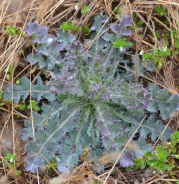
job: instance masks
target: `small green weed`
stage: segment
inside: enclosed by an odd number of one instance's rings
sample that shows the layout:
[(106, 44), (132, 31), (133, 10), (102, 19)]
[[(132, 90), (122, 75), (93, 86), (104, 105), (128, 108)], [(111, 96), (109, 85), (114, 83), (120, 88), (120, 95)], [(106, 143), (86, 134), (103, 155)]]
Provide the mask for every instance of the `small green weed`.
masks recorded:
[(17, 104), (16, 107), (20, 110), (25, 110), (26, 106), (26, 104)]
[(160, 17), (166, 15), (167, 13), (167, 9), (166, 11), (165, 7), (161, 6), (157, 6), (155, 9), (159, 17), (160, 15)]
[(87, 6), (83, 6), (81, 10), (81, 14), (83, 14), (83, 15), (87, 13), (89, 11), (89, 7)]
[(144, 22), (140, 19), (138, 18), (136, 13), (133, 13), (134, 26), (135, 28), (139, 28), (143, 26)]
[(88, 35), (90, 31), (91, 30), (87, 27), (89, 26), (83, 26), (82, 29), (80, 27), (78, 27), (73, 23), (63, 22), (61, 26), (59, 27), (64, 31), (62, 32), (67, 32), (71, 31), (76, 32), (80, 32), (82, 30), (82, 32), (86, 35)]
[(178, 166), (175, 165), (175, 159), (179, 159), (179, 131), (172, 133), (170, 141), (165, 144), (167, 145), (163, 146), (161, 145), (157, 146), (154, 153), (150, 152), (147, 152), (144, 156), (140, 158), (135, 160), (134, 165), (133, 167), (128, 167), (128, 170), (135, 169), (133, 170), (141, 169), (145, 169), (148, 165), (152, 170), (159, 171), (170, 171), (174, 168)]
[(13, 26), (9, 27), (6, 28), (6, 33), (7, 33), (11, 36), (19, 36), (23, 34), (23, 32), (19, 29)]
[(89, 35), (90, 31), (89, 27), (87, 26), (83, 26), (82, 29), (82, 31), (85, 35)]
[(80, 28), (78, 27), (73, 23), (63, 22), (61, 26), (59, 27), (64, 31), (62, 32), (75, 31), (80, 32)]
[(28, 109), (32, 109), (36, 111), (39, 111), (40, 109), (41, 108), (37, 105), (37, 101), (35, 100), (30, 100), (28, 105), (24, 104), (15, 104), (15, 108), (18, 108), (20, 110), (25, 110), (27, 108)]
[(49, 162), (51, 163), (46, 165), (47, 169), (50, 169), (48, 170), (55, 168), (56, 170), (58, 165), (56, 161), (51, 161), (53, 162)]
[(151, 53), (144, 53), (143, 56), (143, 61), (147, 60), (151, 60), (152, 63), (157, 66), (158, 69), (161, 69), (163, 65), (164, 61), (165, 63), (166, 58), (170, 56), (171, 54), (170, 50), (165, 46), (166, 47), (164, 47), (160, 50), (156, 49), (158, 48), (153, 48), (153, 52)]
[(5, 70), (6, 76), (6, 78), (9, 82), (11, 78), (14, 70), (15, 69), (11, 66), (7, 66)]
[[(15, 159), (16, 161), (16, 154), (7, 153), (5, 157), (4, 158), (5, 162), (6, 161), (8, 169), (11, 170), (17, 167), (18, 165), (19, 167), (19, 163), (16, 163)], [(17, 175), (21, 174), (21, 170), (16, 170), (15, 174), (16, 172), (16, 176)]]
[(28, 106), (27, 105), (27, 109), (32, 109), (38, 111), (40, 110), (40, 108), (37, 104), (36, 100), (30, 100), (30, 102)]
[(116, 14), (118, 14), (120, 10), (120, 6), (118, 5), (119, 6), (115, 7), (114, 12)]
[(118, 41), (113, 42), (114, 48), (120, 48), (120, 52), (121, 50), (122, 52), (124, 47), (129, 47), (133, 44), (131, 42), (127, 42), (126, 38), (121, 38), (117, 40)]
[(177, 31), (173, 31), (172, 33), (174, 40), (174, 45), (178, 50), (179, 48), (179, 30)]

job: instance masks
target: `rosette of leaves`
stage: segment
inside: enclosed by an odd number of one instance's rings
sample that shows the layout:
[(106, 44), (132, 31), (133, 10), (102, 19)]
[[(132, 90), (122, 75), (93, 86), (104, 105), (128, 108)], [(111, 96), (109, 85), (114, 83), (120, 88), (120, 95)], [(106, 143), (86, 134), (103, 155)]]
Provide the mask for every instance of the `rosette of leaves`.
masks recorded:
[[(56, 161), (60, 172), (65, 172), (72, 169), (78, 162), (84, 148), (89, 147), (90, 149), (87, 158), (95, 162), (98, 161), (99, 156), (105, 153), (118, 152), (123, 149), (125, 144), (143, 118), (144, 114), (148, 111), (153, 114), (142, 125), (138, 132), (138, 136), (136, 140), (139, 149), (135, 151), (127, 150), (121, 159), (121, 165), (125, 167), (133, 164), (134, 157), (140, 157), (152, 148), (150, 145), (146, 145), (145, 139), (151, 135), (154, 142), (165, 127), (162, 122), (157, 120), (156, 113), (161, 112), (162, 119), (168, 119), (174, 110), (178, 110), (178, 105), (179, 99), (178, 95), (172, 95), (155, 85), (150, 85), (148, 89), (139, 84), (132, 83), (132, 76), (128, 77), (129, 72), (121, 73), (118, 69), (119, 63), (125, 63), (129, 62), (123, 59), (124, 53), (114, 47), (114, 42), (133, 33), (127, 27), (132, 25), (132, 20), (129, 16), (125, 16), (120, 19), (120, 23), (116, 24), (112, 24), (108, 27), (104, 25), (109, 19), (101, 13), (95, 17), (94, 22), (91, 28), (91, 35), (87, 42), (94, 42), (87, 52), (82, 43), (79, 42), (74, 35), (68, 34), (59, 29), (55, 37), (47, 33), (47, 28), (36, 23), (30, 23), (26, 26), (25, 31), (32, 40), (36, 49), (36, 53), (27, 55), (27, 61), (33, 65), (37, 63), (42, 68), (49, 73), (49, 77), (44, 85), (40, 79), (29, 89), (30, 81), (24, 77), (20, 85), (10, 85), (3, 94), (4, 101), (9, 98), (17, 103), (20, 99), (25, 101), (31, 91), (31, 97), (39, 101), (42, 99), (50, 100), (48, 104), (43, 104), (40, 112), (33, 112), (28, 120), (25, 121), (25, 127), (22, 133), (22, 139), (25, 141), (31, 139), (26, 148), (27, 155), (25, 159), (27, 171), (35, 172), (38, 168), (46, 164), (46, 162)], [(171, 131), (168, 127), (162, 137), (164, 139), (168, 139)], [(102, 27), (102, 35), (94, 39)], [(29, 83), (23, 83), (24, 79)]]

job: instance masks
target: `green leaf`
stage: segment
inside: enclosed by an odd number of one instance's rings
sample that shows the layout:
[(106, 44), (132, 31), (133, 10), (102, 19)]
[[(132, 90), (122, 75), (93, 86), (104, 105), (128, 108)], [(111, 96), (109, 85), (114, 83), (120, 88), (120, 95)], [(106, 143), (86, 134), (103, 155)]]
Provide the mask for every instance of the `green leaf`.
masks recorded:
[(177, 159), (179, 159), (179, 154), (173, 156)]
[(114, 13), (118, 14), (120, 10), (120, 6), (118, 5), (116, 8), (115, 6)]
[(145, 167), (147, 166), (145, 161), (145, 159), (144, 161), (141, 157), (140, 159), (137, 159), (134, 164), (141, 169), (147, 168)]
[(179, 142), (179, 131), (177, 131), (172, 134), (171, 134), (170, 138), (171, 136), (171, 141), (174, 142)]
[(75, 27), (77, 26), (73, 23), (63, 22), (61, 26), (59, 27), (64, 31), (62, 32), (74, 31), (78, 31), (79, 33), (80, 29), (79, 27)]
[(19, 114), (17, 114), (16, 117), (19, 118), (22, 116)]
[(82, 29), (83, 33), (85, 33), (85, 35), (89, 35), (90, 31), (89, 27), (87, 26), (83, 26)]
[(153, 165), (154, 164), (156, 160), (154, 158), (150, 158), (146, 160), (146, 163), (149, 165)]
[(30, 102), (28, 106), (27, 107), (28, 109), (32, 109), (38, 111), (41, 109), (39, 108), (41, 107), (37, 106), (37, 102), (35, 100), (31, 100), (28, 102)]
[(8, 169), (11, 170), (12, 170), (14, 166), (11, 164), (7, 164)]
[(17, 105), (20, 110), (24, 110), (26, 108), (26, 104), (19, 104)]
[(9, 27), (7, 27), (5, 31), (7, 32), (5, 33), (7, 33), (11, 36), (16, 36), (17, 34), (16, 35), (17, 28), (13, 26)]
[(21, 170), (17, 170), (15, 174), (16, 174), (16, 176), (20, 175), (22, 171)]
[(158, 15), (161, 16), (165, 15), (166, 13), (165, 7), (163, 6), (157, 6), (155, 9)]
[(141, 26), (145, 23), (141, 20), (139, 20), (137, 23), (138, 26)]
[(16, 80), (18, 81), (15, 82), (17, 85), (20, 84), (20, 80)]
[(148, 152), (146, 152), (144, 156), (146, 158), (152, 156), (152, 152), (150, 151)]
[(5, 70), (6, 73), (11, 74), (12, 74), (13, 70), (14, 70), (12, 66), (7, 66)]
[(0, 89), (0, 99), (2, 99), (3, 93), (2, 89), (1, 91)]
[(83, 15), (87, 13), (89, 11), (89, 7), (87, 6), (83, 6), (81, 10), (81, 14), (83, 14)]
[(60, 27), (64, 32), (67, 31), (69, 31), (70, 27), (69, 23), (67, 22), (63, 22), (61, 26)]
[(144, 53), (143, 56), (143, 60), (147, 60), (152, 58), (152, 54), (150, 53)]
[(46, 165), (47, 169), (53, 169), (53, 168), (57, 169), (58, 163), (57, 165), (57, 161), (51, 161), (53, 162), (49, 162), (51, 163)]
[(16, 154), (7, 153), (5, 157), (4, 158), (5, 161), (12, 163), (14, 162), (16, 158)]
[(163, 151), (164, 151), (162, 145), (160, 145), (156, 147), (156, 152), (159, 153)]
[(113, 44), (115, 48), (128, 47), (132, 45), (132, 43), (131, 42), (127, 42), (126, 39), (127, 38), (121, 38), (117, 40), (118, 41), (113, 42)]
[(11, 78), (11, 75), (10, 74), (6, 74), (6, 78), (9, 82)]
[(159, 158), (159, 161), (164, 162), (168, 161), (167, 160), (167, 156), (169, 155), (168, 151), (164, 150), (162, 146), (163, 145), (157, 146), (156, 150), (157, 154), (156, 155), (158, 160)]
[(1, 102), (0, 105), (1, 106), (5, 105), (7, 103)]

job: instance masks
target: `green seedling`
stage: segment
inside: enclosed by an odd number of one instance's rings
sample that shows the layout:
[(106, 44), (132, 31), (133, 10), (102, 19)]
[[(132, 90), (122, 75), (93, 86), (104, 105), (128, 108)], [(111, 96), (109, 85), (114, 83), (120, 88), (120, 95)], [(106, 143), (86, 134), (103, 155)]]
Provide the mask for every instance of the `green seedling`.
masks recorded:
[(6, 104), (2, 102), (1, 104), (0, 102), (0, 106), (4, 106)]
[(166, 9), (162, 6), (157, 6), (156, 9), (155, 9), (157, 13), (160, 17), (167, 14), (167, 13)]
[(94, 180), (95, 183), (93, 184), (99, 184), (99, 181), (98, 180)]
[(47, 169), (50, 169), (48, 170), (55, 168), (53, 169), (57, 169), (58, 164), (57, 163), (56, 161), (51, 161), (53, 162), (49, 162), (51, 163), (46, 165)]
[(40, 110), (40, 108), (37, 104), (36, 100), (30, 100), (30, 102), (28, 106), (27, 105), (27, 109), (32, 109), (38, 111)]
[(170, 34), (169, 33), (165, 33), (164, 36), (164, 38), (168, 40), (169, 38), (170, 40)]
[(163, 146), (161, 145), (157, 146), (154, 153), (150, 152), (150, 151), (146, 153), (145, 154), (144, 156), (140, 158), (135, 160), (134, 165), (133, 167), (130, 167), (126, 170), (130, 170), (132, 169), (136, 170), (140, 168), (141, 169), (145, 169), (148, 165), (152, 170), (159, 171), (170, 171), (174, 168), (177, 167), (172, 160), (177, 159), (178, 161), (179, 157), (179, 153), (178, 155), (179, 147), (179, 133), (178, 131), (171, 134), (170, 139), (170, 141), (165, 144), (167, 145)]
[(140, 27), (145, 23), (141, 20), (139, 20), (137, 23), (138, 26)]
[(90, 31), (89, 27), (87, 26), (83, 26), (82, 30), (85, 35), (89, 35)]
[(133, 44), (131, 42), (127, 42), (126, 38), (121, 38), (117, 40), (118, 41), (113, 42), (114, 48), (119, 48), (120, 50), (121, 51), (122, 51), (124, 47), (129, 47)]
[(151, 60), (152, 63), (157, 66), (158, 69), (161, 69), (163, 65), (164, 61), (165, 63), (166, 58), (170, 56), (171, 54), (169, 49), (166, 46), (164, 47), (160, 50), (156, 49), (158, 48), (153, 48), (153, 53), (144, 53), (143, 56), (143, 61), (147, 60)]
[(20, 84), (20, 80), (16, 80), (18, 81), (15, 82), (17, 85)]
[(0, 99), (2, 99), (3, 92), (4, 91), (0, 90)]
[(83, 15), (87, 13), (89, 11), (89, 7), (87, 6), (83, 6), (81, 10), (81, 14), (83, 14)]
[(11, 66), (7, 66), (5, 70), (6, 75), (6, 79), (9, 81), (12, 77), (13, 72), (14, 68)]
[(174, 40), (174, 45), (178, 50), (179, 48), (179, 31), (173, 31), (172, 33)]
[(13, 71), (13, 67), (9, 66), (5, 69), (6, 74), (7, 73), (12, 73)]
[(25, 110), (26, 106), (27, 108), (26, 104), (19, 104), (15, 106), (18, 108), (20, 109), (18, 110)]
[(119, 6), (115, 7), (114, 12), (116, 14), (118, 14), (120, 10), (120, 6), (118, 5)]
[(132, 16), (133, 16), (133, 19), (137, 19), (137, 14), (134, 12)]
[(156, 32), (155, 34), (157, 39), (160, 39), (161, 37), (161, 36), (160, 32)]
[[(16, 163), (15, 159), (16, 161), (16, 154), (7, 153), (5, 157), (4, 156), (4, 160), (7, 162), (7, 166), (9, 170), (11, 170), (20, 165), (17, 163)], [(21, 170), (16, 170), (16, 175), (19, 175), (21, 172)]]
[(81, 28), (76, 26), (75, 24), (66, 22), (62, 22), (64, 23), (59, 27), (64, 31), (62, 32), (75, 31), (80, 32), (82, 29), (82, 32), (86, 35), (88, 35), (90, 32), (90, 30), (88, 26), (83, 26), (81, 30)]
[(59, 27), (64, 31), (62, 32), (75, 31), (80, 32), (81, 29), (78, 27), (73, 23), (63, 22), (61, 26)]
[(19, 36), (23, 34), (23, 32), (19, 29), (13, 26), (9, 27), (7, 27), (5, 31), (7, 32), (5, 33), (7, 33), (11, 36)]
[(164, 23), (165, 25), (169, 25), (170, 22), (167, 20), (165, 20)]

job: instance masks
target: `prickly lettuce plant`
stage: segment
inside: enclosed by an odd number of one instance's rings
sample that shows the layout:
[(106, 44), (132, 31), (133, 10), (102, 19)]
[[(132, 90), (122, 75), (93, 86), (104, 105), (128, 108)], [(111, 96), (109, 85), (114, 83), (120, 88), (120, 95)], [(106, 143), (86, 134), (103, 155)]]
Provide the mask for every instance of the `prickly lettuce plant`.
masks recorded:
[[(27, 55), (27, 61), (33, 65), (38, 63), (40, 69), (43, 68), (48, 75), (48, 80), (44, 82), (38, 77), (36, 84), (30, 84), (31, 81), (24, 76), (20, 81), (21, 85), (9, 85), (3, 95), (4, 100), (10, 99), (16, 103), (21, 100), (25, 101), (29, 95), (38, 102), (43, 99), (47, 99), (48, 103), (42, 103), (40, 112), (33, 112), (28, 120), (25, 121), (25, 127), (22, 133), (22, 138), (24, 141), (31, 140), (26, 147), (27, 154), (25, 159), (27, 171), (35, 172), (40, 167), (44, 166), (47, 161), (57, 161), (59, 172), (65, 172), (70, 170), (79, 163), (79, 158), (85, 148), (89, 146), (90, 150), (86, 159), (98, 162), (98, 159), (102, 154), (121, 151), (146, 113), (150, 112), (147, 119), (144, 121), (135, 138), (138, 149), (133, 151), (127, 149), (120, 161), (121, 165), (125, 167), (132, 165), (135, 157), (143, 156), (146, 151), (151, 151), (151, 145), (146, 144), (145, 140), (149, 135), (154, 142), (165, 127), (161, 120), (157, 119), (159, 113), (164, 120), (169, 118), (174, 110), (178, 110), (179, 95), (171, 95), (168, 91), (161, 89), (156, 84), (152, 84), (146, 89), (140, 84), (133, 83), (134, 76), (127, 71), (123, 71), (118, 65), (121, 64), (127, 67), (130, 61), (124, 59), (124, 51), (128, 50), (127, 46), (116, 50), (113, 44), (132, 34), (131, 30), (127, 27), (132, 25), (132, 20), (129, 16), (125, 16), (120, 19), (120, 23), (116, 24), (109, 24), (109, 28), (103, 23), (108, 22), (108, 18), (100, 13), (94, 18), (94, 22), (90, 30), (91, 31), (90, 38), (84, 41), (92, 46), (87, 50), (81, 42), (77, 41), (75, 36), (64, 32), (61, 29), (57, 30), (56, 36), (48, 34), (47, 28), (36, 23), (30, 23), (26, 26), (25, 31), (32, 40), (36, 49), (36, 53)], [(170, 128), (167, 128), (162, 136), (162, 139), (168, 139), (171, 133)], [(97, 36), (100, 30), (103, 35)]]

